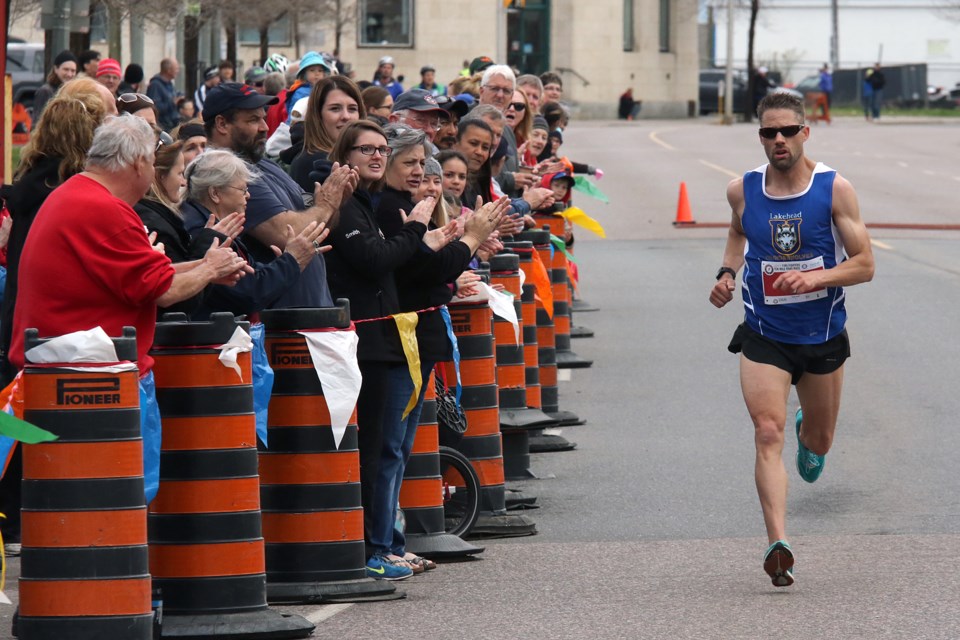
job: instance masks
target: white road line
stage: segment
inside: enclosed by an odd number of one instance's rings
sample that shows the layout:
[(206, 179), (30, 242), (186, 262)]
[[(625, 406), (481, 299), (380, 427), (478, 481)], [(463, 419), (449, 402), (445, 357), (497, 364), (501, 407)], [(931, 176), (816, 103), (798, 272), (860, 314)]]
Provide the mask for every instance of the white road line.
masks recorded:
[(316, 625), (353, 606), (353, 603), (343, 603), (339, 604), (321, 605), (314, 611), (305, 616), (307, 620)]
[(871, 238), (871, 244), (881, 249), (893, 251), (894, 250), (892, 246), (880, 241)]
[(558, 377), (558, 381), (572, 381), (572, 369), (558, 369), (557, 375)]
[(957, 181), (960, 181), (960, 176), (954, 176), (953, 179)]
[(905, 168), (909, 166), (908, 163), (907, 163), (903, 161), (898, 161), (897, 163), (900, 167)]
[[(660, 146), (668, 150), (675, 151), (675, 147), (674, 147), (663, 141), (658, 137), (658, 131), (653, 131), (648, 136), (651, 141)], [(667, 129), (660, 132), (661, 133), (665, 133), (674, 129)]]
[(704, 165), (717, 171), (733, 178), (737, 178), (741, 177), (741, 174), (738, 174), (718, 165), (712, 163), (702, 159), (700, 159), (699, 162)]

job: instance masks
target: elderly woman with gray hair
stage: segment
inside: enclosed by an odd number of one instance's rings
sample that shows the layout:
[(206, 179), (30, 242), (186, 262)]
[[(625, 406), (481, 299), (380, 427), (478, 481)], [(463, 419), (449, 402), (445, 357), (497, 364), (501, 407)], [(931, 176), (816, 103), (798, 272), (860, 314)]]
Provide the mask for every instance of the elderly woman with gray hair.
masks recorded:
[[(268, 263), (256, 262), (237, 235), (242, 228), (249, 195), (248, 184), (258, 179), (245, 162), (230, 151), (215, 149), (201, 154), (187, 168), (185, 174), (187, 186), (186, 198), (180, 207), (187, 231), (195, 237), (206, 233), (205, 229), (218, 229), (228, 226), (230, 237), (234, 238), (233, 247), (254, 269), (254, 274), (231, 288), (215, 286), (208, 289), (200, 310), (194, 314), (194, 318), (204, 318), (217, 311), (229, 311), (237, 315), (252, 315), (272, 305), (297, 282), (301, 273), (316, 255), (330, 249), (321, 245), (328, 232), (323, 224), (311, 223), (298, 235), (288, 225), (285, 251), (271, 246), (277, 258)], [(229, 237), (220, 232), (221, 239)]]
[[(484, 207), (466, 221), (460, 238), (437, 251), (415, 253), (394, 273), (401, 311), (411, 312), (434, 309), (420, 313), (416, 330), (420, 357), (422, 379), (425, 384), (436, 363), (452, 359), (452, 351), (441, 307), (450, 301), (455, 293), (457, 280), (467, 269), (472, 256), (497, 227), (509, 204), (509, 199), (505, 198)], [(387, 239), (401, 232), (405, 215), (414, 209), (414, 202), (425, 179), (425, 165), (430, 164), (430, 173), (439, 180), (439, 164), (427, 157), (425, 133), (405, 125), (391, 124), (385, 129), (388, 147), (393, 151), (388, 157), (384, 188), (377, 211), (377, 222)], [(376, 508), (396, 511), (403, 474), (412, 449), (426, 386), (424, 383), (414, 409), (391, 430), (384, 428), (382, 453), (377, 484)], [(389, 548), (388, 560), (404, 564), (417, 573), (437, 566), (433, 562), (406, 551), (403, 533), (392, 527), (392, 518), (377, 533), (380, 542)], [(432, 198), (425, 196), (420, 202), (436, 203), (428, 229), (442, 228), (447, 222), (445, 217), (437, 215), (437, 207), (443, 207), (442, 193), (439, 188)], [(393, 396), (400, 401), (404, 394)]]

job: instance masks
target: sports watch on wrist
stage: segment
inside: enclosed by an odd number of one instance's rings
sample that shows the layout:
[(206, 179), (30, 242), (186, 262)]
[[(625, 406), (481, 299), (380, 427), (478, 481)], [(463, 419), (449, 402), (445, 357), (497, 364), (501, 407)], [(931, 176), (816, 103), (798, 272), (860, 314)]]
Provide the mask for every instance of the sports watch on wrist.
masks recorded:
[(736, 281), (736, 271), (729, 267), (725, 267), (720, 267), (716, 275), (716, 280), (719, 281), (724, 274), (729, 274)]

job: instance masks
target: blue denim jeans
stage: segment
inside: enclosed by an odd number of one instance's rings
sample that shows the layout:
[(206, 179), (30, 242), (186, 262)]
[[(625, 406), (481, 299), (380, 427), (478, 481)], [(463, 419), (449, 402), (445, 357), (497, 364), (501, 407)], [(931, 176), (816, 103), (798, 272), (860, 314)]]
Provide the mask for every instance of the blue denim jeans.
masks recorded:
[(413, 392), (413, 383), (407, 365), (391, 367), (388, 374), (387, 392), (384, 398), (384, 416), (382, 424), (382, 447), (374, 494), (371, 538), (370, 543), (375, 553), (403, 555), (405, 551), (405, 539), (403, 533), (395, 528), (400, 490), (406, 464), (412, 449), (421, 412), (427, 382), (434, 363), (422, 363), (423, 383), (417, 402), (405, 420), (402, 416)]

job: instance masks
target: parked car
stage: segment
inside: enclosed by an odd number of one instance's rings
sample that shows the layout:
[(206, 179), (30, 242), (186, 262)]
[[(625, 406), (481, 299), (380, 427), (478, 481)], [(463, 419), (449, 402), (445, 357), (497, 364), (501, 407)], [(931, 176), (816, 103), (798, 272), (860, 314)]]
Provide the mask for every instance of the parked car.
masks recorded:
[(12, 42), (7, 44), (7, 60), (6, 73), (11, 74), (14, 103), (22, 103), (32, 115), (32, 107), (34, 94), (38, 88), (44, 84), (47, 75), (44, 63), (44, 43), (36, 43)]
[[(700, 114), (704, 115), (717, 112), (719, 105), (719, 87), (721, 82), (725, 81), (726, 69), (702, 69), (699, 73), (699, 94)], [(745, 104), (745, 98), (747, 91), (747, 84), (745, 74), (741, 71), (734, 70), (734, 87), (733, 94), (734, 98), (733, 109), (735, 113), (741, 113)]]
[[(719, 104), (718, 97), (720, 83), (725, 80), (725, 69), (704, 69), (699, 72), (699, 91), (700, 113), (704, 115), (717, 112)], [(733, 113), (743, 113), (745, 107), (748, 103), (747, 97), (748, 84), (745, 72), (738, 70), (734, 70), (734, 94)], [(783, 92), (802, 98), (803, 94), (796, 90), (785, 87), (774, 87), (769, 92)], [(771, 72), (770, 77), (775, 81), (779, 81), (779, 75)]]
[(820, 79), (819, 75), (811, 75), (805, 77), (793, 87), (798, 92), (805, 98), (808, 94), (821, 92), (820, 85)]

